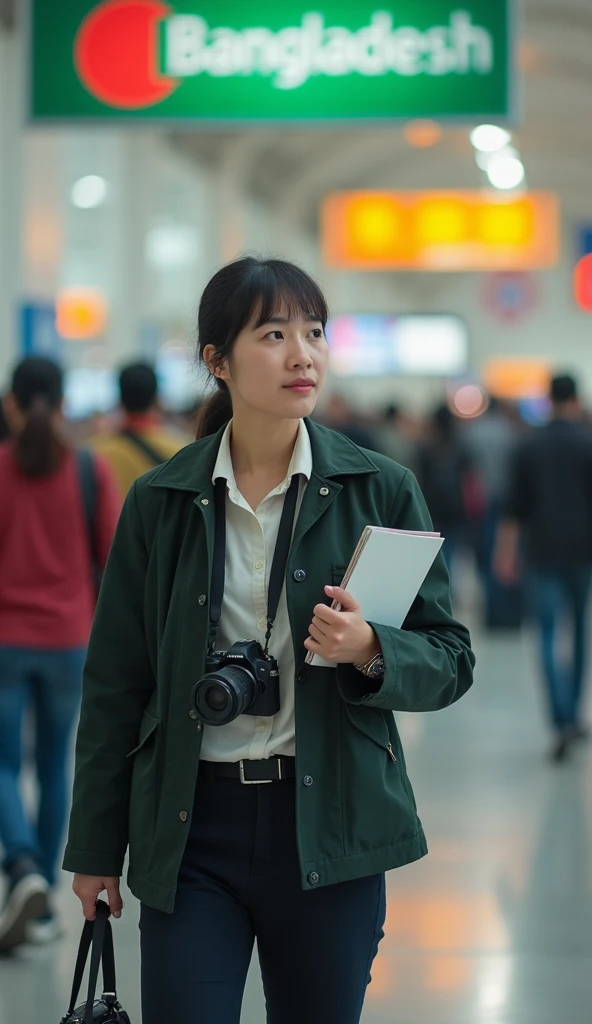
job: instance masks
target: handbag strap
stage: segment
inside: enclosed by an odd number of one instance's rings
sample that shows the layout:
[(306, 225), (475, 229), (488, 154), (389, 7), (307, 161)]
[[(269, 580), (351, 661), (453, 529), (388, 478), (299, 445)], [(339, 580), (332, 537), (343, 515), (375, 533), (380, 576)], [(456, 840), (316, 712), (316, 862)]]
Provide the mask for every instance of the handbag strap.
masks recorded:
[(92, 1024), (93, 1009), (100, 965), (102, 960), (103, 968), (104, 993), (116, 1001), (116, 987), (115, 964), (112, 928), (109, 919), (109, 907), (99, 899), (96, 905), (97, 915), (95, 921), (86, 921), (84, 926), (77, 957), (68, 1016), (73, 1014), (80, 990), (89, 951), (92, 947), (87, 1000), (85, 1014), (85, 1024)]

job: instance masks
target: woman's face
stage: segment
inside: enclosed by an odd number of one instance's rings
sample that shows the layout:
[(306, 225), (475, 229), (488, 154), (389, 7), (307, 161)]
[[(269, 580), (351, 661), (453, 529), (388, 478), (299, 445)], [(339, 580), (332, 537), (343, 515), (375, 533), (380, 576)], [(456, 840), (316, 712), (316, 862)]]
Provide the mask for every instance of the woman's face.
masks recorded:
[[(213, 370), (216, 376), (226, 381), (232, 397), (234, 414), (247, 409), (282, 419), (298, 419), (310, 415), (314, 410), (325, 380), (329, 358), (329, 350), (321, 322), (300, 314), (298, 319), (290, 319), (287, 308), (283, 303), (277, 314), (269, 321), (258, 327), (250, 325), (238, 335), (230, 358)], [(204, 352), (205, 360), (209, 365), (214, 354), (213, 347), (209, 346)]]

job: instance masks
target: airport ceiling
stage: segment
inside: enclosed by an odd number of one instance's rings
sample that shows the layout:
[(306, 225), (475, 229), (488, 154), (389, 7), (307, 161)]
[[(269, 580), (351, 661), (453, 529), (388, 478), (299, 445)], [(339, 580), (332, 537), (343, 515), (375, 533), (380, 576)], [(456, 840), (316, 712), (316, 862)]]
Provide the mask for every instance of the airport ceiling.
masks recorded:
[[(175, 146), (199, 160), (221, 169), (226, 164), (240, 167), (241, 186), (260, 199), (286, 211), (312, 230), (316, 227), (319, 202), (327, 190), (355, 188), (473, 188), (483, 183), (484, 177), (475, 164), (466, 127), (446, 126), (441, 143), (429, 149), (413, 149), (404, 141), (402, 125), (390, 128), (320, 131), (252, 131), (238, 135), (178, 132), (174, 137)], [(529, 187), (556, 190), (561, 196), (564, 208), (576, 215), (589, 207), (592, 140), (590, 121), (592, 106), (592, 0), (522, 0), (523, 24), (519, 46), (519, 61), (523, 80), (521, 113), (513, 135), (524, 159)]]
[[(235, 166), (240, 168), (240, 187), (276, 208), (282, 209), (315, 230), (320, 199), (329, 190), (350, 188), (477, 187), (484, 177), (475, 165), (466, 127), (447, 126), (442, 141), (431, 149), (413, 149), (404, 141), (402, 125), (390, 127), (324, 131), (253, 130), (238, 134), (182, 131), (171, 136), (175, 146), (191, 157), (221, 170)], [(519, 49), (519, 60), (523, 81), (522, 113), (513, 133), (525, 164), (528, 184), (532, 188), (550, 188), (559, 192), (565, 210), (577, 214), (589, 207), (592, 148), (590, 113), (592, 106), (592, 0), (517, 0), (523, 12)], [(0, 0), (0, 23), (11, 26), (21, 8), (19, 0)]]

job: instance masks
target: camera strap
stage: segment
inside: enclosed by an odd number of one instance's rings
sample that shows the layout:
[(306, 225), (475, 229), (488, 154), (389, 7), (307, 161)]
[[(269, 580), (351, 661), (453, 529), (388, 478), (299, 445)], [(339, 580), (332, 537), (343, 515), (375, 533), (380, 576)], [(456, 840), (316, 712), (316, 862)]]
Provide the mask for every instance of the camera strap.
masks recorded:
[[(271, 569), (268, 594), (267, 625), (265, 653), (267, 652), (283, 586), (292, 539), (299, 489), (299, 476), (294, 474), (285, 497)], [(210, 628), (208, 645), (211, 650), (215, 645), (217, 629), (221, 616), (225, 582), (226, 543), (226, 502), (227, 480), (219, 477), (215, 484), (215, 537), (210, 604)]]

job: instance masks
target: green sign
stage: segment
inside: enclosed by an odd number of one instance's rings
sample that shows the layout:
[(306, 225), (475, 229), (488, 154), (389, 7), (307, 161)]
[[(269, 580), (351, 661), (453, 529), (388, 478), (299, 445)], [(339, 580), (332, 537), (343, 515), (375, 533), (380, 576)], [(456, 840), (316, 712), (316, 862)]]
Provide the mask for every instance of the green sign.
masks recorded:
[(310, 0), (120, 0), (31, 0), (31, 113), (34, 120), (184, 120), (208, 122), (340, 122), (422, 117), (500, 118), (511, 114), (511, 0)]

